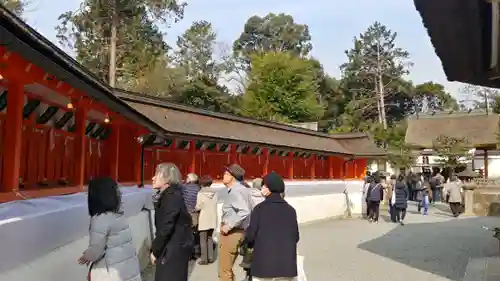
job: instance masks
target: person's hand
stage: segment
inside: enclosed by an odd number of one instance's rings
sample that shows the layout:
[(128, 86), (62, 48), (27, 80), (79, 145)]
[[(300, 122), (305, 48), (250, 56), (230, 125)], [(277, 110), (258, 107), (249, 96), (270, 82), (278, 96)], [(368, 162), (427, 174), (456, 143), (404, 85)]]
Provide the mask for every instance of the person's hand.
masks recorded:
[(156, 258), (152, 252), (150, 255), (150, 260), (152, 265), (156, 265)]
[(225, 225), (223, 225), (222, 227), (221, 225), (220, 232), (222, 235), (226, 235), (228, 234), (230, 230), (229, 227), (228, 227)]
[(78, 259), (78, 263), (81, 265), (87, 265), (87, 267), (90, 263), (89, 259), (88, 261), (83, 255)]

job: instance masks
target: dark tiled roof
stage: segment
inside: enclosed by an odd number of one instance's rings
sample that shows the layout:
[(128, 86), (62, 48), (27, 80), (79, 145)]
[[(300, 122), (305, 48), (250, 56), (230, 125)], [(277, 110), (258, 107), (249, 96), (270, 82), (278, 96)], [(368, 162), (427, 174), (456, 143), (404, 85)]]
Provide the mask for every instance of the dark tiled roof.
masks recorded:
[(258, 121), (253, 119), (234, 116), (227, 114), (216, 113), (192, 108), (156, 99), (123, 92), (115, 93), (124, 100), (133, 108), (160, 126), (166, 131), (174, 134), (228, 141), (229, 142), (238, 142), (260, 144), (286, 148), (302, 149), (326, 153), (351, 155), (354, 154), (329, 135), (305, 129), (269, 122)]
[(368, 134), (364, 133), (337, 133), (330, 136), (335, 139), (343, 146), (354, 154), (358, 156), (384, 156), (388, 154), (383, 148), (377, 147)]
[(490, 87), (500, 87), (500, 80), (489, 80), (492, 75), (489, 71), (490, 50), (491, 38), (491, 5), (489, 1), (479, 0), (414, 0), (415, 6), (421, 17), (436, 52), (442, 63), (443, 68), (448, 80), (468, 83)]
[(438, 136), (443, 135), (456, 138), (465, 138), (473, 145), (477, 147), (484, 147), (495, 146), (497, 142), (497, 134), (499, 126), (499, 115), (495, 114), (487, 115), (483, 113), (481, 114), (459, 114), (428, 116), (424, 116), (417, 118), (412, 118), (408, 120), (408, 127), (406, 133), (405, 140), (406, 144), (422, 148), (432, 148), (433, 142)]

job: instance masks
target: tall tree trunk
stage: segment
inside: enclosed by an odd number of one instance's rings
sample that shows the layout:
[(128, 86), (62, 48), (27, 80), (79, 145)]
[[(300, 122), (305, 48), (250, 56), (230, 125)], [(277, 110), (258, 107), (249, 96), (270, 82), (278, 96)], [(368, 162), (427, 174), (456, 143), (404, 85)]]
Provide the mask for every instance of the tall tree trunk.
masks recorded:
[(380, 100), (378, 97), (379, 96), (378, 91), (378, 86), (377, 88), (376, 94), (377, 96), (377, 107), (378, 117), (378, 121), (381, 125), (382, 123), (382, 115)]
[(379, 88), (377, 80), (377, 75), (374, 75), (374, 87), (375, 95), (377, 103), (377, 107), (378, 121), (379, 124), (382, 124), (382, 120), (381, 107), (379, 96)]
[(112, 12), (111, 31), (110, 44), (110, 48), (109, 55), (110, 53), (109, 70), (109, 85), (114, 88), (116, 83), (116, 58), (117, 38), (118, 40), (117, 33), (117, 28), (119, 23), (118, 19), (117, 4), (116, 0), (112, 0)]
[(384, 87), (382, 79), (382, 75), (379, 74), (378, 82), (379, 84), (380, 103), (381, 110), (381, 114), (382, 124), (384, 129), (387, 129), (387, 124), (385, 108), (384, 89)]
[(379, 33), (377, 41), (377, 70), (376, 77), (375, 82), (376, 80), (376, 88), (379, 90), (377, 91), (379, 95), (378, 98), (380, 106), (380, 110), (379, 112), (381, 120), (382, 125), (385, 130), (387, 129), (387, 124), (385, 108), (384, 89), (383, 81), (382, 78), (383, 78), (381, 66), (382, 64), (380, 56), (380, 39), (381, 35)]

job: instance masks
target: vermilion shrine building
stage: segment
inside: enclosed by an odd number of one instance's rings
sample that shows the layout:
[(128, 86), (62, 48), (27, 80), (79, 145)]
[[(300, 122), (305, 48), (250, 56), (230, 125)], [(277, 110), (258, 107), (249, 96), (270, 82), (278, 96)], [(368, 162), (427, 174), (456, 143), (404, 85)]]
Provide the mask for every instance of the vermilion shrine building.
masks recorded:
[(367, 159), (384, 155), (384, 151), (378, 149), (364, 133), (330, 135), (295, 127), (195, 109), (152, 98), (113, 89), (91, 74), (74, 60), (0, 5), (0, 157), (0, 202), (79, 192), (91, 178), (108, 175), (122, 183), (139, 184), (144, 177), (147, 181), (152, 177), (155, 165), (161, 162), (175, 162), (180, 168), (182, 173), (194, 172), (201, 175), (210, 174), (214, 179), (219, 179), (224, 166), (230, 163), (239, 163), (246, 169), (248, 178), (258, 177), (272, 170), (289, 179), (348, 179), (361, 178), (365, 172)]

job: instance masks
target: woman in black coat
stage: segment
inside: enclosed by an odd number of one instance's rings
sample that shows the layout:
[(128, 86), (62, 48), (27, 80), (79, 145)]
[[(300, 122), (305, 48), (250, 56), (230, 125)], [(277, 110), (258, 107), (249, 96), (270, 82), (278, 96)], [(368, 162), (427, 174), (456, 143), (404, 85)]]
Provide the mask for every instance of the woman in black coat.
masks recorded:
[(245, 233), (245, 241), (253, 251), (251, 266), (251, 273), (253, 280), (268, 279), (290, 280), (297, 276), (297, 244), (299, 240), (299, 231), (296, 213), (295, 209), (284, 200), (281, 194), (285, 192), (285, 185), (283, 180), (276, 172), (272, 172), (264, 177), (262, 191), (266, 198), (263, 202), (257, 205), (252, 211), (250, 224)]
[(405, 179), (403, 175), (399, 175), (399, 176), (396, 181), (396, 183), (394, 189), (394, 194), (395, 198), (394, 203), (394, 208), (396, 212), (396, 221), (400, 223), (402, 225), (404, 225), (404, 219), (406, 215), (407, 203), (409, 193), (407, 185), (405, 182)]
[(156, 173), (153, 179), (153, 188), (157, 190), (153, 198), (155, 205), (155, 223), (156, 233), (152, 245), (151, 262), (156, 265), (155, 281), (188, 281), (188, 270), (189, 262), (193, 247), (194, 241), (192, 230), (192, 220), (184, 202), (182, 188), (180, 184), (182, 179), (178, 169), (174, 164), (168, 163), (164, 163), (157, 166)]

